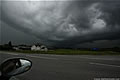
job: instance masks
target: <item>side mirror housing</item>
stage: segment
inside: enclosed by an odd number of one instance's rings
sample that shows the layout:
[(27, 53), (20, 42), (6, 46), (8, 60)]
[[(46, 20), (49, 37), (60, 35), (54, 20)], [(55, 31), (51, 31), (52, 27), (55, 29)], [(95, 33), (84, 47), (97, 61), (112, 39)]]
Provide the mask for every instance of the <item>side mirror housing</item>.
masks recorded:
[(14, 59), (9, 59), (4, 62), (0, 65), (0, 71), (2, 76), (9, 77), (13, 76), (24, 73), (25, 72), (31, 69), (32, 65), (32, 62), (30, 60), (22, 58), (12, 58)]

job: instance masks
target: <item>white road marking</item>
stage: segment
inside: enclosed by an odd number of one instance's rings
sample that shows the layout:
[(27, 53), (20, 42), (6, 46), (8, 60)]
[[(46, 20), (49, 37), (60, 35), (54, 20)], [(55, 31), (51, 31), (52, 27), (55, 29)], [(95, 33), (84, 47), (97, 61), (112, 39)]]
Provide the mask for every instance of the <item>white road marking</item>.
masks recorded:
[[(120, 59), (116, 59), (116, 58), (90, 58), (90, 57), (83, 57), (83, 56), (80, 56), (79, 58), (83, 58), (83, 59), (93, 59), (93, 60), (111, 60), (111, 61), (120, 61)], [(36, 56), (26, 55), (25, 56), (28, 56), (28, 57), (34, 57), (34, 58), (43, 58), (43, 59), (58, 59), (59, 58), (41, 57), (41, 56), (37, 56), (37, 55)], [(16, 53), (11, 53), (11, 52), (9, 53), (9, 52), (1, 52), (6, 54), (10, 54), (10, 55), (21, 55), (21, 54), (19, 54), (18, 53), (16, 54)], [(59, 56), (59, 55), (54, 55), (54, 56)], [(60, 58), (62, 55), (60, 55)], [(50, 54), (49, 56), (51, 56)], [(24, 55), (22, 54), (22, 55)], [(53, 55), (52, 56), (53, 56)], [(64, 55), (65, 56), (65, 55)]]
[(35, 56), (27, 55), (25, 56), (36, 58), (48, 59), (52, 59), (57, 60), (57, 58), (55, 58), (45, 57)]
[(120, 59), (114, 59), (110, 58), (112, 59), (108, 58), (107, 59), (105, 58), (91, 58), (85, 57), (81, 57), (79, 58), (90, 59), (101, 60), (110, 60), (115, 61), (113, 60), (118, 61), (120, 61)]
[[(36, 58), (47, 59), (51, 59), (58, 60), (58, 58), (54, 58), (46, 57), (37, 56), (25, 55), (21, 55), (24, 56)], [(11, 53), (6, 53), (6, 52), (3, 54), (15, 55), (19, 55), (21, 54)]]
[(12, 53), (6, 53), (4, 54), (14, 55), (18, 55), (20, 54)]
[(120, 66), (116, 65), (105, 64), (99, 63), (91, 63), (93, 62), (89, 63), (89, 64), (96, 65), (106, 66), (115, 67), (119, 67), (120, 69)]

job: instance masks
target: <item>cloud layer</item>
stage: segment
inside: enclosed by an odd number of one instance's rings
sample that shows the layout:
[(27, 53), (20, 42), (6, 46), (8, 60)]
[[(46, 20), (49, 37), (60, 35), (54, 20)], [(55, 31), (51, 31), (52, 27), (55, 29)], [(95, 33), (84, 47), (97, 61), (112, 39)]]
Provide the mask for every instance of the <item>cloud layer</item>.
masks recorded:
[(41, 39), (41, 41), (50, 43), (52, 45), (62, 46), (63, 44), (67, 46), (76, 45), (80, 44), (80, 43), (96, 41), (97, 40), (115, 40), (120, 39), (120, 35), (119, 37), (120, 31), (120, 2), (118, 1), (94, 1), (90, 0), (92, 1), (2, 1), (1, 8), (1, 21), (16, 29), (24, 32), (28, 34), (33, 35), (40, 39)]

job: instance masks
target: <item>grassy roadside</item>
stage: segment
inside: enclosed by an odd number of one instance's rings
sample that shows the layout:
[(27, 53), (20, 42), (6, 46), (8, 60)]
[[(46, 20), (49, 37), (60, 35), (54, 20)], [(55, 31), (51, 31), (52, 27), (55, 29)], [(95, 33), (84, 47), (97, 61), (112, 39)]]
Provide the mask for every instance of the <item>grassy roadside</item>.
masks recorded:
[(42, 51), (37, 51), (23, 50), (16, 51), (12, 50), (6, 52), (15, 52), (20, 53), (33, 54), (50, 54), (63, 55), (120, 55), (120, 52), (108, 51), (87, 51), (83, 50), (85, 51), (81, 50), (77, 50), (65, 49), (59, 49), (55, 50), (50, 50), (46, 52)]

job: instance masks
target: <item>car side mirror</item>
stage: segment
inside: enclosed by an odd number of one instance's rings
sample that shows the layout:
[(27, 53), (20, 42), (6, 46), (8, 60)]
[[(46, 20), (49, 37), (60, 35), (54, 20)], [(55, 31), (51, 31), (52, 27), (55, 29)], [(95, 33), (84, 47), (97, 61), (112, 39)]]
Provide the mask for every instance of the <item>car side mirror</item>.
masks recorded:
[(13, 76), (23, 73), (29, 70), (30, 70), (31, 66), (32, 66), (32, 62), (30, 60), (22, 58), (12, 58), (14, 59), (9, 59), (4, 62), (0, 65), (0, 71), (2, 76), (10, 77)]

